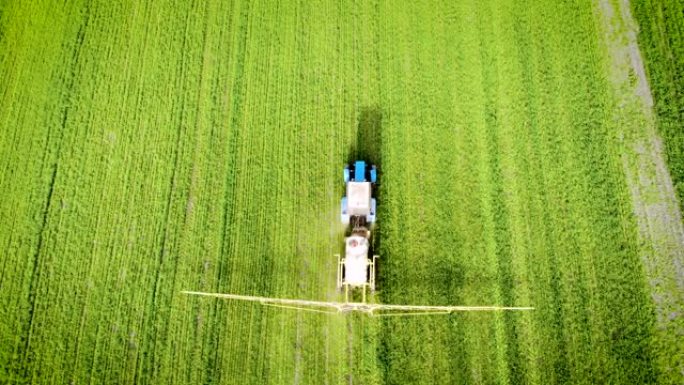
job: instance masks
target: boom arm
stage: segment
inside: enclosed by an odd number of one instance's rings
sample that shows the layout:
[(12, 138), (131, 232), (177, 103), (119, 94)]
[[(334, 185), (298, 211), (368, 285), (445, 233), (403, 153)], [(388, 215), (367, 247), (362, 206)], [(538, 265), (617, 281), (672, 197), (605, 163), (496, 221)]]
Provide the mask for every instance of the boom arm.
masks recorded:
[(399, 315), (438, 314), (447, 314), (455, 312), (476, 311), (516, 311), (533, 310), (533, 307), (478, 306), (452, 306), (406, 305), (373, 304), (354, 302), (349, 303), (317, 301), (251, 296), (231, 294), (188, 291), (182, 291), (183, 294), (211, 297), (261, 303), (263, 305), (267, 305), (298, 309), (303, 310), (318, 310), (327, 309), (332, 312), (343, 313), (356, 311), (378, 316)]

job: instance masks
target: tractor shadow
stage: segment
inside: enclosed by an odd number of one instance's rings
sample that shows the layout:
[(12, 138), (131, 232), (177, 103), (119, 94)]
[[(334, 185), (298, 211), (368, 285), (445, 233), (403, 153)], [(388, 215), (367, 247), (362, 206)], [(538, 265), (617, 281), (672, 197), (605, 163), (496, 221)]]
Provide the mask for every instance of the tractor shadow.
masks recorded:
[(374, 107), (365, 107), (360, 112), (357, 124), (357, 134), (355, 143), (353, 143), (350, 149), (348, 162), (351, 163), (358, 159), (365, 160), (370, 163), (378, 166), (378, 172), (381, 173), (382, 165), (382, 124), (383, 114), (380, 108)]

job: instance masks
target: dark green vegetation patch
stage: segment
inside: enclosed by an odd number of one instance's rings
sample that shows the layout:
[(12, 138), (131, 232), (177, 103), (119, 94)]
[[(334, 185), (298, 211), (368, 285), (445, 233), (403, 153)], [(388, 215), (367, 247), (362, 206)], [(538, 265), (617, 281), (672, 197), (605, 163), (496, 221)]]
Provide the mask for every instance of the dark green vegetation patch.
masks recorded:
[(680, 1), (660, 0), (631, 0), (635, 17), (639, 25), (639, 43), (646, 62), (646, 67), (655, 103), (659, 131), (662, 136), (667, 154), (669, 169), (676, 188), (681, 208), (684, 213), (684, 2)]

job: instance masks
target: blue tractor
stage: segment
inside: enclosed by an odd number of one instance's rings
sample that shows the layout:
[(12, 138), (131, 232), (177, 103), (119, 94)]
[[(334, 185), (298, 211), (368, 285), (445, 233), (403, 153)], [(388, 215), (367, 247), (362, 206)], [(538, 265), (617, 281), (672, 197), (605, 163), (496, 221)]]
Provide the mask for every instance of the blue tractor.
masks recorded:
[(375, 165), (369, 165), (364, 161), (358, 160), (352, 164), (344, 167), (344, 181), (346, 185), (346, 196), (342, 198), (341, 205), (341, 223), (348, 224), (353, 221), (355, 226), (364, 226), (366, 223), (371, 224), (375, 222), (376, 216), (376, 200), (372, 197), (373, 189), (377, 180), (377, 169)]

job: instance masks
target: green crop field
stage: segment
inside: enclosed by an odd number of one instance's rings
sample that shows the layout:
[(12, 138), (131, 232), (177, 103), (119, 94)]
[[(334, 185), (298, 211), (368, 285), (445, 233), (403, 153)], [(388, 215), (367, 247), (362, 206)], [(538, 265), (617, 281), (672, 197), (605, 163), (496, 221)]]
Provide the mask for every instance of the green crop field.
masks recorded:
[[(662, 130), (662, 111), (669, 109), (667, 81), (652, 82), (657, 105), (651, 108), (628, 0), (536, 0), (376, 1), (9, 1), (0, 2), (0, 384), (684, 384), (684, 232), (681, 217), (681, 132), (674, 123)], [(182, 290), (341, 301), (335, 286), (336, 253), (342, 252), (345, 229), (339, 218), (343, 165), (358, 156), (379, 164), (378, 221), (373, 237), (379, 256), (377, 302), (397, 304), (534, 306), (534, 311), (377, 318), (361, 314), (321, 314), (184, 295)], [(657, 72), (659, 56), (646, 49), (649, 77)], [(647, 10), (635, 7), (636, 20), (645, 24)], [(667, 148), (661, 150), (655, 128), (660, 127)]]

